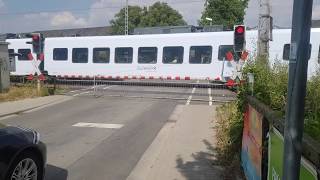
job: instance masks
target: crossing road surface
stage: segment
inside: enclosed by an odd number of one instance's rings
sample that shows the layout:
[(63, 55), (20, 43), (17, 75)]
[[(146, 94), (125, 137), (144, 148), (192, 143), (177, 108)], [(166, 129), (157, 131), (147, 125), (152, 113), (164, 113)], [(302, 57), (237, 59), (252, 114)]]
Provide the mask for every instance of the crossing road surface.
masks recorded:
[(226, 102), (234, 100), (235, 96), (235, 93), (225, 89), (205, 88), (196, 88), (174, 87), (161, 87), (131, 86), (109, 85), (102, 85), (94, 87), (79, 87), (75, 90), (70, 91), (65, 94), (76, 97), (92, 96), (103, 97), (117, 97), (138, 98), (161, 99), (179, 100), (187, 105), (194, 104), (204, 104), (211, 105), (216, 102)]
[[(68, 92), (68, 95), (75, 97), (71, 100), (26, 113), (23, 113), (17, 116), (2, 120), (3, 123), (22, 126), (32, 128), (40, 132), (41, 136), (41, 140), (47, 144), (48, 154), (48, 166), (45, 180), (101, 180), (101, 176), (109, 180), (122, 180), (126, 179), (141, 157), (178, 104), (195, 104), (200, 103), (210, 105), (215, 102), (207, 101), (211, 98), (216, 99), (220, 93), (220, 98), (226, 95), (230, 95), (229, 99), (232, 99), (230, 92), (225, 90), (182, 88), (153, 87), (115, 86), (101, 86), (96, 92), (100, 96), (92, 96), (92, 89), (84, 88)], [(201, 98), (204, 101), (194, 101)]]

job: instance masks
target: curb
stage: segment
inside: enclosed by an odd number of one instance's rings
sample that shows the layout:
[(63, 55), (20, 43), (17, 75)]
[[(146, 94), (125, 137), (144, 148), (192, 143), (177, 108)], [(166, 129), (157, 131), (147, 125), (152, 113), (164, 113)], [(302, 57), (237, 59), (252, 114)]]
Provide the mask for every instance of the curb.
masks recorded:
[(55, 100), (51, 102), (40, 105), (34, 107), (28, 108), (21, 110), (8, 113), (2, 114), (0, 114), (0, 118), (3, 118), (9, 116), (21, 114), (25, 112), (33, 110), (39, 108), (53, 104), (54, 104), (60, 101), (63, 102), (67, 100), (65, 99), (57, 99), (59, 100)]

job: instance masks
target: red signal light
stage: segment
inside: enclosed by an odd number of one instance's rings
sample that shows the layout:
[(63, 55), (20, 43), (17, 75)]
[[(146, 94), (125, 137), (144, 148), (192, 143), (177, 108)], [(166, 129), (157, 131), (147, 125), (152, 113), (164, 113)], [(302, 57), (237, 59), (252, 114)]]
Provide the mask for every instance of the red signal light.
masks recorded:
[(38, 41), (40, 39), (39, 35), (34, 34), (33, 36), (32, 34), (32, 40), (34, 41)]
[(230, 51), (226, 53), (226, 60), (231, 61), (234, 59), (232, 52), (230, 52)]
[(236, 33), (240, 34), (244, 33), (244, 27), (242, 26), (238, 26), (236, 29)]

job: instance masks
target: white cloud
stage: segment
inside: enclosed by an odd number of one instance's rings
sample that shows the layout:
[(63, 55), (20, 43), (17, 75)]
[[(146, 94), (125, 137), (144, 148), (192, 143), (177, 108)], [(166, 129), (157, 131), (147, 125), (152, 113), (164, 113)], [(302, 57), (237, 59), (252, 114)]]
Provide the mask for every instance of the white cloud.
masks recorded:
[(89, 12), (89, 16), (87, 21), (89, 26), (105, 26), (109, 25), (109, 21), (113, 19), (114, 15), (125, 5), (117, 3), (120, 1), (112, 0), (98, 0), (91, 5), (91, 8)]
[(32, 20), (39, 18), (37, 19), (42, 18), (49, 18), (52, 16), (50, 14), (45, 12), (40, 12), (42, 13), (27, 14), (23, 15), (23, 19), (24, 18)]
[[(110, 20), (112, 20), (117, 12), (125, 5), (125, 1), (113, 0), (92, 0), (93, 2), (89, 10), (81, 13), (66, 11), (59, 12), (37, 13), (13, 16), (6, 16), (0, 17), (0, 32), (25, 32), (41, 30), (77, 28), (86, 27), (105, 26), (109, 25)], [(205, 0), (198, 0), (194, 1), (190, 0), (162, 0), (162, 2), (166, 2), (181, 13), (188, 24), (197, 25), (197, 20), (200, 19), (204, 6)], [(291, 25), (293, 0), (270, 0), (271, 8), (271, 14), (274, 18), (274, 24), (283, 27), (290, 27)], [(258, 26), (259, 8), (258, 0), (250, 0), (249, 5), (246, 11), (245, 24), (251, 27)], [(149, 6), (159, 0), (129, 0), (129, 5)], [(313, 19), (320, 19), (320, 1), (314, 1), (313, 15)], [(7, 8), (4, 0), (0, 0), (0, 8), (1, 12), (7, 12)]]
[(1, 10), (4, 6), (5, 8), (5, 2), (4, 4), (3, 0), (0, 0), (0, 8)]
[(76, 17), (70, 12), (66, 11), (57, 14), (52, 17), (50, 24), (54, 27), (64, 27), (62, 28), (69, 27), (73, 27), (86, 26), (87, 24), (86, 20), (83, 18)]

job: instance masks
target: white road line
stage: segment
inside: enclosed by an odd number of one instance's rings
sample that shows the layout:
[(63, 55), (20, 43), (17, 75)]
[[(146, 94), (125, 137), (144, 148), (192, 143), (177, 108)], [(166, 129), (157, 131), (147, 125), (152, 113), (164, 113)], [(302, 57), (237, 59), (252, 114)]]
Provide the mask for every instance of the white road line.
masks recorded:
[(74, 93), (79, 91), (83, 91), (95, 88), (93, 87), (88, 87), (90, 88), (86, 88), (77, 90), (70, 91), (69, 93)]
[(186, 101), (186, 105), (190, 105), (190, 103), (192, 99), (192, 95), (191, 94), (188, 98), (187, 103)]
[(191, 94), (188, 98), (186, 104), (186, 105), (190, 105), (190, 103), (192, 99), (192, 93), (193, 95), (195, 91), (196, 89), (197, 88), (193, 88)]
[(116, 86), (117, 85), (110, 85), (112, 86), (108, 86), (103, 88), (104, 90), (109, 89)]
[(194, 94), (194, 93), (196, 89), (197, 88), (193, 88), (192, 92), (190, 93)]
[(85, 91), (87, 92), (84, 92), (73, 95), (75, 97), (81, 95), (90, 93), (90, 91)]
[(209, 102), (209, 106), (212, 106), (212, 99), (211, 92), (211, 88), (208, 88)]
[(121, 124), (113, 124), (97, 123), (83, 123), (79, 122), (81, 123), (77, 123), (71, 126), (78, 127), (85, 127), (98, 128), (113, 129), (119, 129), (123, 127), (125, 125)]

